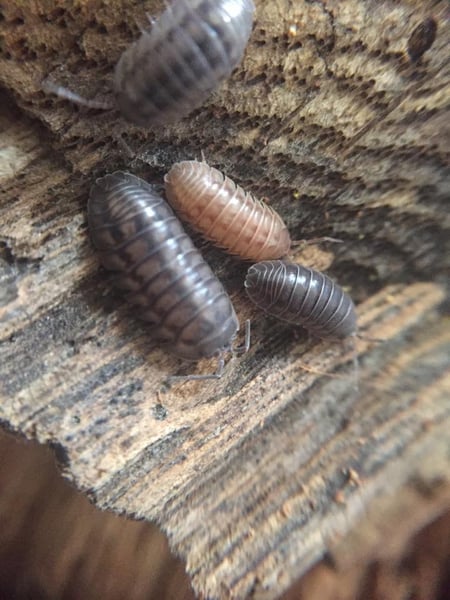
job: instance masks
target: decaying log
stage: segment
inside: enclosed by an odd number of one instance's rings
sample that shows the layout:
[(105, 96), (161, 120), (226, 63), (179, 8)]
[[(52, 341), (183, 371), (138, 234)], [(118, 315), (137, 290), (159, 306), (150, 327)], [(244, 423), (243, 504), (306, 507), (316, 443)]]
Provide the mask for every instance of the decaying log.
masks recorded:
[[(173, 548), (185, 561), (196, 593), (211, 598), (276, 597), (351, 531), (376, 499), (396, 493), (413, 478), (448, 483), (449, 363), (450, 330), (442, 314), (448, 265), (449, 123), (449, 15), (447, 2), (280, 1), (257, 2), (256, 21), (244, 62), (206, 105), (177, 125), (148, 131), (130, 126), (114, 112), (81, 110), (41, 91), (45, 77), (89, 97), (109, 94), (113, 67), (124, 47), (138, 35), (138, 24), (161, 9), (161, 2), (94, 1), (49, 3), (2, 2), (0, 71), (1, 99), (0, 210), (0, 342), (1, 420), (7, 428), (53, 446), (65, 475), (99, 507), (158, 522)], [(175, 160), (199, 158), (202, 150), (209, 162), (270, 203), (284, 216), (294, 239), (329, 235), (344, 243), (296, 249), (294, 259), (327, 271), (348, 289), (357, 302), (362, 339), (340, 345), (309, 339), (302, 331), (258, 315), (241, 290), (246, 266), (197, 240), (230, 293), (241, 321), (253, 318), (252, 346), (248, 355), (231, 360), (220, 382), (190, 382), (167, 390), (163, 382), (172, 373), (207, 372), (213, 363), (185, 366), (158, 348), (111, 286), (88, 242), (85, 209), (89, 187), (95, 177), (121, 167), (158, 182)], [(407, 51), (410, 34), (428, 18), (437, 24), (436, 40), (422, 56), (413, 60)], [(354, 354), (358, 357), (359, 390), (355, 390)]]
[[(0, 597), (10, 600), (21, 598), (92, 600), (103, 598), (110, 600), (146, 600), (150, 598), (173, 600), (190, 600), (194, 597), (182, 564), (169, 556), (166, 538), (151, 523), (131, 520), (97, 509), (58, 475), (51, 449), (0, 433)], [(352, 600), (359, 598), (402, 600), (413, 597), (422, 600), (447, 598), (450, 546), (450, 512), (441, 514), (450, 494), (450, 485), (437, 485), (433, 479), (436, 469), (425, 462), (418, 478), (389, 495), (385, 495), (370, 504), (364, 518), (347, 538), (340, 541), (333, 554), (329, 554), (283, 596), (283, 600)]]

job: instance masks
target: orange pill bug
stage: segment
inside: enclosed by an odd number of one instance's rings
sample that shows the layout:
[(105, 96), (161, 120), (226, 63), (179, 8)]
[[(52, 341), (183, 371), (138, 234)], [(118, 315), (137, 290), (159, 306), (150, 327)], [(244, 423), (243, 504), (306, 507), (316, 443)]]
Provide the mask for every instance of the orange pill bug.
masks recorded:
[(244, 190), (218, 170), (210, 166), (206, 162), (190, 161), (183, 161), (174, 164), (165, 177), (165, 187), (167, 199), (178, 215), (206, 238), (233, 255), (245, 260), (259, 261), (284, 257), (289, 253), (291, 245), (290, 235), (285, 224), (281, 218), (271, 207)]

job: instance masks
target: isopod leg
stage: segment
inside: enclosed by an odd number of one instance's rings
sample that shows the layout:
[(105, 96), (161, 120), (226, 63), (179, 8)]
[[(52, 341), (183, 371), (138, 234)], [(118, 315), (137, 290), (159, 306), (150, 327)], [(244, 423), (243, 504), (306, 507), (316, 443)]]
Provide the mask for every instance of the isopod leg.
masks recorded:
[(245, 333), (244, 344), (240, 346), (231, 349), (233, 355), (245, 354), (249, 351), (251, 339), (251, 323), (249, 319), (245, 321)]
[(189, 381), (201, 381), (221, 378), (224, 370), (225, 361), (221, 354), (218, 358), (217, 368), (214, 373), (199, 375), (193, 374), (187, 375), (171, 376), (166, 380), (169, 385), (175, 382), (183, 383)]
[(85, 98), (65, 87), (57, 85), (51, 81), (45, 80), (41, 83), (42, 90), (48, 93), (52, 93), (60, 97), (68, 100), (75, 104), (87, 107), (88, 108), (104, 110), (111, 110), (116, 107), (113, 102), (99, 101)]

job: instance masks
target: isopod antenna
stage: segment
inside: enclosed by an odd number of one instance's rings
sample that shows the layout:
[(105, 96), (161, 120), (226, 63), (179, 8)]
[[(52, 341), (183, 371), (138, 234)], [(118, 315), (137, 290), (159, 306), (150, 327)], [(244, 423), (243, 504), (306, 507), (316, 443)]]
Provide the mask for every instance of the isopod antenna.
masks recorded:
[(51, 93), (70, 101), (78, 105), (93, 109), (105, 110), (112, 110), (116, 108), (116, 104), (112, 101), (88, 99), (81, 96), (68, 88), (56, 84), (46, 79), (41, 84), (41, 88), (47, 93)]

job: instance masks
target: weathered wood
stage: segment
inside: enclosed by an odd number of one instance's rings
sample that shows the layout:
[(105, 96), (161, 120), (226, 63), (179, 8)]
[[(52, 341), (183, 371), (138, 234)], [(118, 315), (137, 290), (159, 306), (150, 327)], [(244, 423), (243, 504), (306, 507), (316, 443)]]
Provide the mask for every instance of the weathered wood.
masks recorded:
[(61, 478), (57, 470), (53, 454), (50, 449), (18, 440), (0, 431), (0, 517), (2, 525), (0, 529), (0, 598), (80, 598), (94, 600), (98, 598), (140, 600), (155, 598), (163, 600), (190, 600), (194, 597), (182, 564), (170, 554), (165, 536), (151, 523), (137, 522), (103, 511), (96, 510), (87, 499)]
[[(157, 521), (186, 563), (196, 591), (209, 597), (275, 597), (332, 547), (336, 535), (350, 531), (375, 496), (394, 492), (414, 474), (427, 452), (439, 466), (439, 478), (448, 479), (445, 445), (449, 419), (447, 367), (450, 331), (440, 314), (448, 254), (449, 138), (448, 5), (444, 2), (295, 2), (276, 0), (257, 3), (257, 20), (243, 64), (207, 105), (179, 124), (150, 132), (128, 126), (118, 115), (78, 109), (39, 90), (45, 76), (90, 97), (107, 91), (113, 66), (124, 46), (137, 35), (136, 21), (158, 12), (161, 3), (139, 4), (117, 0), (105, 6), (98, 2), (62, 3), (50, 9), (45, 2), (10, 2), (2, 6), (0, 80), (6, 91), (2, 104), (0, 236), (1, 244), (0, 346), (1, 418), (8, 427), (56, 447), (66, 475), (99, 506)], [(108, 283), (87, 240), (85, 208), (89, 186), (94, 177), (117, 168), (128, 168), (157, 182), (175, 160), (199, 157), (202, 149), (210, 162), (259, 195), (265, 195), (287, 220), (293, 238), (333, 235), (345, 243), (296, 251), (295, 259), (326, 270), (345, 284), (358, 302), (361, 332), (384, 342), (355, 341), (359, 364), (359, 392), (354, 391), (353, 346), (308, 340), (304, 333), (258, 315), (241, 290), (245, 266), (204, 244), (205, 255), (230, 290), (241, 321), (253, 317), (253, 344), (248, 356), (232, 360), (221, 382), (192, 382), (166, 390), (162, 385), (168, 374), (193, 371), (157, 348)], [(438, 24), (436, 40), (420, 61), (412, 63), (406, 52), (409, 34), (431, 14)], [(204, 373), (212, 366), (205, 360), (194, 369)], [(121, 138), (135, 155), (131, 160)]]
[[(138, 522), (96, 509), (83, 496), (59, 477), (51, 449), (0, 433), (0, 549), (0, 597), (5, 598), (42, 598), (81, 597), (85, 600), (95, 600), (106, 597), (110, 600), (146, 600), (150, 598), (181, 600), (191, 600), (193, 595), (182, 564), (170, 557), (165, 537), (151, 524), (144, 521)], [(450, 511), (436, 518), (448, 502), (450, 485), (432, 483), (438, 469), (424, 461), (419, 477), (391, 495), (382, 496), (368, 507), (363, 522), (347, 537), (334, 544), (333, 552), (316, 566), (283, 596), (283, 600), (335, 600), (337, 589), (342, 600), (358, 598), (405, 600), (412, 597), (422, 600), (446, 597), (450, 543)]]

